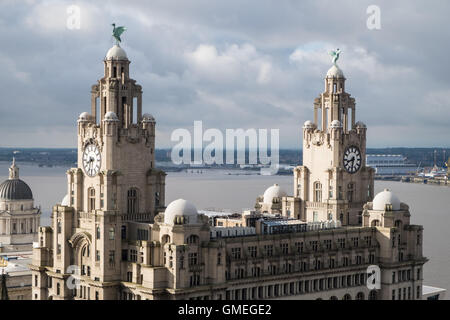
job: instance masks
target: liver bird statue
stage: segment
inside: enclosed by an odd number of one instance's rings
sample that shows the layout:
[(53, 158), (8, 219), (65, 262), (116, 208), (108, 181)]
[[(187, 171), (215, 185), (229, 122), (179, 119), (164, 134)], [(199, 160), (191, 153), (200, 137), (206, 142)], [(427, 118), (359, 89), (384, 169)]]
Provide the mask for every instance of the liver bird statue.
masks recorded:
[(120, 39), (121, 34), (127, 30), (124, 26), (118, 26), (117, 28), (115, 23), (112, 24), (113, 28), (113, 32), (112, 34), (115, 39), (116, 39), (116, 44), (118, 45), (121, 41), (121, 37)]
[(340, 53), (342, 53), (342, 51), (338, 48), (334, 51), (329, 51), (329, 54), (332, 58), (332, 62), (337, 68), (337, 64), (336, 63), (339, 58)]

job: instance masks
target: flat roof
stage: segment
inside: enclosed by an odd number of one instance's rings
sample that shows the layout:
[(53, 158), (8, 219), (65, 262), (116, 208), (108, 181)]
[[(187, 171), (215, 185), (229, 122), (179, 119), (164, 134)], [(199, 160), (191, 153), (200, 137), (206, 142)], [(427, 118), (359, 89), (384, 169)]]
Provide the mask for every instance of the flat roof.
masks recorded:
[(10, 252), (8, 253), (0, 254), (0, 257), (8, 257), (8, 263), (6, 267), (0, 267), (0, 274), (4, 272), (12, 276), (15, 273), (22, 273), (31, 272), (28, 265), (32, 262), (32, 252)]
[(446, 292), (446, 289), (435, 287), (424, 285), (422, 285), (422, 293), (423, 295), (434, 294), (445, 292)]

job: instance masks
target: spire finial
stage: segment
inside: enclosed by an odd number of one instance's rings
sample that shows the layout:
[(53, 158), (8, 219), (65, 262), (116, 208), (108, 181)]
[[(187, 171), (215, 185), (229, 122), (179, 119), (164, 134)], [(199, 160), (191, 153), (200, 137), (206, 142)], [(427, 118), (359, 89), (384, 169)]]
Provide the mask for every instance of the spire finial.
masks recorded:
[(10, 166), (9, 171), (9, 179), (19, 179), (19, 168), (16, 166), (15, 161), (15, 157), (13, 157), (12, 165)]
[(116, 27), (116, 24), (114, 23), (112, 23), (113, 28), (113, 32), (112, 35), (115, 39), (116, 41), (116, 45), (120, 45), (119, 44), (121, 41), (121, 37), (120, 39), (121, 34), (127, 30), (126, 27), (122, 26)]

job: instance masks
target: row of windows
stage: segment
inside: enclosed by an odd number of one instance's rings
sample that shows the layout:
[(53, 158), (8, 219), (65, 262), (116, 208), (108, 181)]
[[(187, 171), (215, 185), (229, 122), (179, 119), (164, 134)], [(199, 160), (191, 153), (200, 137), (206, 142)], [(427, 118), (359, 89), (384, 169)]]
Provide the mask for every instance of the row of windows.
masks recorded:
[[(227, 280), (235, 279), (239, 279), (247, 277), (258, 277), (266, 275), (272, 275), (297, 272), (307, 272), (311, 270), (321, 270), (327, 268), (332, 269), (340, 267), (346, 267), (352, 265), (361, 265), (367, 262), (362, 255), (357, 255), (353, 261), (348, 257), (343, 257), (339, 265), (338, 260), (332, 257), (328, 259), (328, 264), (325, 264), (325, 259), (317, 257), (312, 260), (312, 265), (310, 260), (299, 261), (298, 265), (288, 262), (282, 263), (281, 268), (275, 264), (271, 264), (267, 266), (266, 272), (263, 272), (261, 266), (254, 266), (248, 269), (241, 267), (234, 269), (233, 274), (230, 270), (226, 270), (225, 276)], [(375, 254), (369, 254), (368, 263), (375, 263)]]
[[(392, 283), (407, 281), (411, 280), (412, 274), (412, 270), (410, 269), (406, 269), (408, 270), (399, 270), (396, 274), (395, 270), (392, 274)], [(416, 280), (420, 280), (421, 278), (421, 270), (419, 267), (417, 270), (416, 276)], [(397, 278), (396, 276), (397, 274)]]
[[(283, 255), (287, 255), (294, 252), (300, 254), (305, 252), (305, 247), (304, 242), (295, 242), (295, 250), (289, 250), (289, 243), (281, 243), (279, 247), (279, 253)], [(322, 241), (321, 245), (319, 241), (309, 241), (309, 249), (315, 252), (319, 251), (319, 249), (324, 249), (331, 250), (333, 247), (333, 241), (329, 239)], [(264, 245), (263, 250), (263, 254), (268, 257), (274, 256), (274, 245)], [(249, 257), (256, 258), (258, 255), (258, 246), (248, 246), (247, 249), (247, 253)], [(241, 247), (231, 248), (231, 257), (234, 259), (242, 259), (241, 251)], [(338, 238), (336, 246), (341, 249), (346, 249), (347, 240), (346, 238)], [(350, 240), (352, 247), (355, 248), (360, 246), (360, 239), (357, 237), (352, 237)], [(372, 236), (365, 236), (363, 241), (366, 246), (372, 246)]]
[[(135, 214), (139, 212), (139, 192), (137, 188), (132, 188), (127, 191), (127, 198), (126, 205), (127, 203), (126, 212), (129, 214)], [(96, 192), (94, 188), (88, 188), (88, 211), (92, 211), (96, 209)], [(160, 192), (155, 192), (154, 200), (156, 207), (160, 206)], [(104, 194), (102, 191), (100, 194), (100, 208), (104, 208)], [(114, 208), (116, 204), (116, 199), (113, 199)], [(73, 206), (73, 196), (71, 200)], [(73, 195), (73, 190), (72, 193)]]
[[(254, 287), (231, 290), (226, 291), (225, 299), (230, 300), (264, 299), (285, 296), (312, 293), (342, 288), (346, 288), (354, 286), (360, 286), (365, 285), (366, 278), (366, 274), (356, 274), (339, 277), (316, 279), (312, 280), (300, 281), (271, 285)], [(369, 294), (369, 300), (377, 300), (377, 294), (374, 289)], [(354, 297), (358, 300), (365, 300), (365, 294), (360, 292)], [(351, 295), (347, 294), (341, 298), (344, 300), (350, 300), (352, 299)], [(335, 296), (331, 296), (330, 299), (339, 299)], [(204, 299), (209, 299), (209, 296), (201, 298)], [(221, 296), (217, 298), (221, 299)]]
[[(393, 289), (392, 292), (392, 300), (411, 300), (412, 298), (413, 293), (412, 292), (412, 287), (404, 287), (406, 288)], [(420, 300), (421, 296), (420, 298), (421, 289), (420, 286), (417, 286), (416, 289), (416, 299)]]
[[(319, 181), (315, 181), (313, 185), (313, 201), (316, 202), (322, 202), (323, 195), (322, 189), (322, 185)], [(350, 203), (354, 201), (354, 190), (356, 190), (355, 183), (349, 183), (347, 186), (347, 196), (346, 201), (347, 199)], [(337, 199), (339, 200), (343, 200), (343, 195), (342, 186), (338, 186), (338, 195)], [(329, 199), (332, 199), (334, 195), (333, 193), (333, 189), (332, 180), (330, 180), (329, 191)], [(298, 184), (297, 188), (298, 190), (299, 195), (301, 190), (301, 186), (302, 185)]]

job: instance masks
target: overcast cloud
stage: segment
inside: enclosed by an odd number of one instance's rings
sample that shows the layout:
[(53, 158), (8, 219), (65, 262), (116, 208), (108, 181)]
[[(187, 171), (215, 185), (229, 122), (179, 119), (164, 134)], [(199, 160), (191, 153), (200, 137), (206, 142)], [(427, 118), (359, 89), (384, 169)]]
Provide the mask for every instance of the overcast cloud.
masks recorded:
[[(449, 73), (450, 31), (448, 17), (450, 1), (288, 1), (242, 0), (212, 1), (36, 1), (0, 0), (0, 146), (35, 147), (76, 147), (76, 119), (81, 112), (90, 110), (90, 86), (102, 77), (104, 56), (113, 43), (111, 22), (127, 26), (122, 45), (131, 61), (131, 75), (143, 88), (144, 111), (153, 114), (157, 121), (157, 147), (171, 147), (170, 134), (176, 128), (192, 129), (195, 120), (203, 120), (203, 128), (280, 128), (280, 147), (293, 148), (301, 147), (301, 125), (313, 116), (312, 102), (323, 90), (323, 79), (332, 62), (327, 52), (338, 47), (343, 51), (339, 64), (347, 78), (347, 90), (357, 101), (356, 117), (368, 125), (368, 146), (373, 147), (398, 146), (450, 146), (450, 80)], [(366, 8), (373, 3), (381, 8), (381, 30), (368, 30)], [(74, 4), (81, 8), (81, 30), (71, 30), (66, 27), (67, 7)]]

